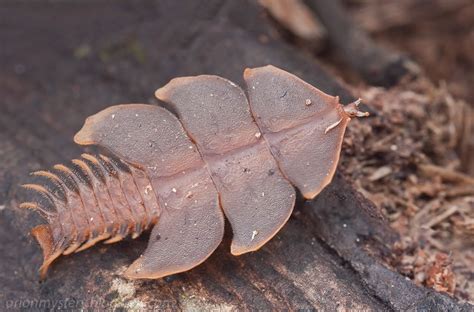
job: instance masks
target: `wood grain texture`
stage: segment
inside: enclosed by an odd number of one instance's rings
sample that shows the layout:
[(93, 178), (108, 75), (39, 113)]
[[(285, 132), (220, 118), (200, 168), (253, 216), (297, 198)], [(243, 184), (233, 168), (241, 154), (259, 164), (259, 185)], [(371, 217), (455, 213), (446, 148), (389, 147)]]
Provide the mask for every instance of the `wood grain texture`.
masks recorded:
[[(57, 263), (50, 278), (39, 284), (36, 269), (41, 262), (41, 252), (31, 238), (24, 234), (38, 221), (31, 216), (15, 209), (19, 183), (29, 172), (74, 158), (82, 152), (70, 139), (81, 126), (84, 118), (102, 109), (109, 103), (146, 102), (150, 100), (150, 90), (164, 84), (173, 77), (195, 75), (203, 72), (220, 75), (242, 84), (241, 69), (271, 63), (295, 73), (330, 94), (340, 94), (343, 104), (353, 100), (343, 88), (311, 59), (302, 55), (272, 35), (261, 12), (253, 2), (207, 1), (203, 4), (197, 1), (161, 1), (132, 4), (127, 1), (85, 1), (80, 4), (67, 2), (39, 3), (31, 5), (12, 3), (2, 5), (0, 12), (4, 27), (0, 28), (0, 39), (9, 43), (0, 49), (0, 92), (2, 99), (0, 110), (0, 208), (0, 287), (0, 307), (34, 306), (34, 300), (44, 299), (50, 305), (67, 304), (71, 307), (122, 308), (136, 307), (169, 310), (218, 309), (260, 310), (281, 309), (335, 310), (339, 308), (383, 311), (403, 308), (428, 310), (437, 307), (457, 311), (471, 309), (446, 296), (417, 287), (399, 275), (382, 267), (376, 258), (365, 253), (363, 246), (354, 245), (356, 234), (386, 243), (395, 238), (383, 221), (376, 218), (376, 209), (354, 192), (348, 184), (338, 178), (307, 209), (298, 205), (296, 214), (274, 240), (257, 253), (234, 257), (228, 254), (229, 232), (224, 242), (204, 265), (190, 272), (155, 281), (127, 282), (118, 275), (146, 246), (146, 237), (137, 241), (125, 241), (106, 247), (96, 247)], [(75, 57), (78, 48), (87, 46), (91, 52), (87, 57)], [(397, 280), (396, 287), (390, 287), (389, 280)], [(267, 38), (263, 44), (258, 38), (263, 35)], [(136, 54), (134, 46), (144, 53)], [(380, 225), (374, 229), (373, 221)]]

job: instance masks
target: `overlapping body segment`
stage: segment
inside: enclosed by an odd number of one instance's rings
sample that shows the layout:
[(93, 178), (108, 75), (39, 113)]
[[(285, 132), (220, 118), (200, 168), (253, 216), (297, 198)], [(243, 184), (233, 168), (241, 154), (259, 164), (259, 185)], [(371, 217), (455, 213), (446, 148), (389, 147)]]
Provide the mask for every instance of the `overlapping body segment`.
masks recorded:
[(173, 79), (167, 84), (155, 92), (156, 97), (171, 106), (178, 116), (188, 134), (197, 144), (203, 155), (223, 154), (236, 149), (256, 143), (260, 137), (260, 131), (250, 114), (250, 110), (245, 93), (241, 88), (232, 82), (219, 76), (205, 75), (191, 77), (182, 77)]
[(253, 69), (246, 69), (244, 73), (251, 110), (280, 167), (285, 175), (301, 192), (305, 198), (312, 199), (331, 181), (337, 165), (345, 129), (350, 117), (339, 102), (339, 98), (328, 95), (289, 73), (270, 65)]
[[(295, 200), (295, 192), (292, 186), (282, 175), (250, 112), (248, 101), (242, 89), (228, 80), (215, 76), (198, 76), (192, 77), (176, 78), (155, 93), (157, 98), (169, 104), (177, 113), (185, 128), (196, 143), (208, 167), (220, 195), (221, 206), (232, 227), (233, 233), (231, 252), (237, 255), (258, 249), (276, 234), (281, 227), (285, 224), (292, 212)], [(206, 122), (205, 126), (201, 121)]]
[[(112, 153), (120, 156), (143, 169), (151, 182), (149, 186), (156, 196), (162, 212), (152, 234), (147, 248), (141, 257), (135, 261), (125, 274), (130, 278), (156, 278), (188, 270), (202, 262), (216, 249), (222, 239), (224, 231), (224, 220), (219, 205), (217, 190), (212, 182), (208, 171), (196, 147), (187, 135), (178, 119), (166, 109), (156, 106), (141, 104), (131, 104), (113, 106), (89, 118), (82, 129), (75, 136), (76, 144), (95, 144), (105, 147)], [(139, 153), (129, 149), (130, 143)]]
[[(135, 237), (155, 224), (160, 213), (156, 197), (140, 196), (137, 188), (135, 195), (139, 196), (134, 202), (126, 200), (132, 195), (129, 189), (138, 179), (130, 176), (124, 179), (132, 171), (143, 173), (140, 168), (135, 168), (117, 159), (113, 161), (121, 164), (114, 167), (103, 159), (109, 159), (102, 155), (83, 154), (81, 159), (74, 159), (70, 165), (57, 165), (48, 171), (39, 171), (32, 173), (44, 180), (43, 186), (39, 184), (27, 184), (23, 186), (37, 192), (49, 200), (49, 209), (36, 202), (21, 203), (20, 207), (35, 209), (48, 212), (45, 217), (48, 223), (36, 227), (31, 231), (42, 247), (44, 259), (40, 272), (43, 278), (49, 266), (61, 254), (66, 255), (86, 249), (101, 241), (108, 243), (116, 242), (130, 235)], [(121, 184), (126, 184), (128, 189), (123, 189)], [(144, 210), (145, 202), (148, 209)], [(140, 222), (147, 219), (147, 223)], [(143, 210), (138, 213), (139, 208)]]
[(39, 171), (34, 174), (52, 182), (52, 187), (44, 187), (42, 183), (24, 185), (48, 198), (53, 209), (46, 208), (36, 202), (26, 202), (21, 206), (38, 210), (48, 222), (31, 230), (43, 249), (44, 262), (40, 272), (44, 276), (49, 265), (59, 256), (86, 249), (101, 241), (113, 244), (129, 235), (133, 238), (153, 227), (147, 249), (124, 273), (127, 278), (157, 278), (191, 269), (208, 258), (221, 242), (224, 231), (224, 214), (229, 221), (233, 232), (231, 253), (238, 255), (259, 249), (276, 234), (287, 221), (294, 207), (296, 194), (293, 185), (301, 191), (305, 198), (314, 198), (332, 179), (338, 160), (345, 128), (351, 117), (366, 115), (357, 110), (358, 101), (345, 108), (338, 103), (338, 98), (327, 95), (287, 72), (271, 66), (245, 70), (244, 78), (247, 84), (247, 94), (233, 82), (217, 76), (206, 75), (173, 79), (154, 94), (178, 115), (176, 116), (163, 107), (144, 104), (130, 104), (111, 106), (88, 118), (73, 140), (80, 145), (95, 145), (105, 149), (107, 153), (96, 155), (84, 154), (69, 166), (57, 165), (50, 171)]
[(176, 117), (164, 108), (152, 105), (142, 104), (113, 105), (96, 114), (87, 118), (83, 127), (74, 137), (75, 142), (81, 145), (96, 145), (104, 147), (123, 160), (154, 172), (161, 176), (167, 176), (184, 170), (188, 168), (202, 165), (202, 160), (196, 148), (184, 131)]

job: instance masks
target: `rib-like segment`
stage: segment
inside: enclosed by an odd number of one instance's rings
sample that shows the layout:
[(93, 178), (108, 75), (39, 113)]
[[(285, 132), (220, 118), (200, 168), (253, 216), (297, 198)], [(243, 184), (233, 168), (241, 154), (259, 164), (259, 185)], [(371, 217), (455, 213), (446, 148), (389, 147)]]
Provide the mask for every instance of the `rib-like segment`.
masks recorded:
[(89, 219), (77, 184), (73, 177), (73, 172), (67, 167), (61, 164), (59, 164), (52, 166), (57, 172), (67, 188), (70, 192), (71, 196), (70, 200), (66, 206), (75, 224), (76, 229), (75, 233), (76, 233), (75, 237), (72, 235), (73, 243), (67, 247), (63, 254), (67, 255), (74, 252), (82, 243), (88, 239), (90, 231)]
[[(90, 182), (84, 172), (80, 168), (76, 168), (73, 160), (73, 168), (69, 172), (70, 175), (74, 180), (78, 187), (80, 196), (85, 210), (85, 218), (87, 218), (88, 223), (89, 227), (86, 229), (87, 237), (87, 241), (92, 241), (96, 240), (100, 236), (102, 236), (105, 229), (103, 218), (101, 214), (100, 209), (96, 201), (91, 188)], [(74, 251), (77, 252), (80, 248)]]
[(109, 239), (104, 243), (108, 244), (118, 242), (124, 238), (133, 231), (134, 225), (136, 224), (136, 220), (133, 215), (123, 191), (120, 181), (118, 177), (118, 173), (110, 162), (108, 157), (102, 156), (104, 155), (99, 155), (99, 162), (105, 172), (106, 182), (113, 205), (116, 207), (116, 211), (119, 213), (120, 226), (117, 232)]
[[(38, 192), (49, 200), (55, 209), (54, 213), (43, 208), (40, 204), (32, 202), (27, 202), (20, 204), (20, 207), (39, 211), (45, 218), (48, 221), (49, 225), (42, 225), (34, 227), (31, 232), (38, 240), (43, 250), (44, 261), (40, 269), (41, 275), (45, 275), (47, 268), (56, 258), (60, 256), (68, 244), (68, 240), (65, 234), (68, 228), (75, 232), (75, 226), (68, 217), (69, 216), (65, 208), (66, 202), (59, 199), (43, 186), (35, 184), (24, 184), (24, 188)], [(57, 178), (57, 176), (49, 172), (48, 173), (42, 172), (40, 173), (33, 173), (34, 175), (43, 176), (51, 180)]]
[(45, 178), (52, 182), (61, 192), (52, 192), (45, 185), (37, 184), (24, 184), (25, 188), (39, 193), (50, 201), (53, 209), (48, 210), (35, 202), (24, 202), (19, 207), (36, 210), (45, 218), (47, 222), (32, 229), (32, 234), (38, 241), (43, 250), (44, 260), (39, 274), (44, 277), (50, 264), (62, 254), (66, 255), (86, 249), (101, 241), (108, 239), (105, 243), (110, 243), (118, 241), (130, 234), (134, 239), (157, 222), (160, 210), (153, 186), (146, 173), (142, 170), (119, 160), (100, 155), (96, 157), (88, 154), (83, 154), (81, 159), (73, 159), (71, 167), (60, 165), (54, 165), (54, 171), (36, 171), (33, 175)]
[[(32, 202), (27, 202), (20, 204), (20, 207), (39, 211), (45, 218), (51, 224), (55, 224), (54, 229), (52, 235), (54, 234), (56, 249), (64, 248), (64, 241), (65, 241), (63, 233), (65, 232), (64, 227), (70, 227), (74, 228), (74, 226), (67, 217), (67, 214), (65, 214), (65, 207), (66, 203), (51, 193), (48, 189), (41, 185), (35, 184), (25, 184), (21, 187), (31, 190), (35, 191), (46, 197), (54, 207), (55, 211), (51, 211), (47, 210), (38, 203)], [(60, 222), (61, 219), (64, 222)]]
[(126, 200), (132, 216), (134, 218), (133, 222), (135, 226), (131, 230), (132, 238), (138, 237), (144, 229), (145, 225), (148, 224), (148, 217), (147, 215), (141, 199), (140, 194), (132, 177), (130, 169), (126, 166), (121, 165), (123, 163), (113, 158), (107, 159), (115, 169), (117, 173), (117, 177), (120, 182), (123, 194)]
[(107, 226), (107, 234), (116, 233), (120, 225), (121, 220), (119, 217), (120, 215), (112, 201), (106, 180), (104, 171), (100, 164), (98, 160), (95, 156), (88, 154), (83, 154), (81, 155), (92, 174), (92, 186), (98, 203), (104, 216)]
[(142, 199), (145, 212), (147, 216), (148, 223), (143, 227), (146, 229), (150, 228), (153, 225), (158, 221), (159, 212), (160, 210), (158, 205), (157, 196), (154, 190), (148, 177), (145, 172), (133, 166), (130, 166), (130, 171), (136, 186)]
[(24, 202), (19, 205), (20, 208), (25, 209), (37, 210), (44, 218), (51, 218), (54, 214), (47, 210), (37, 203), (35, 202)]
[[(90, 198), (94, 205), (92, 211), (95, 216), (100, 219), (98, 227), (91, 232), (95, 233), (83, 244), (79, 248), (74, 251), (79, 252), (88, 248), (92, 246), (98, 242), (110, 237), (110, 233), (107, 231), (108, 227), (107, 220), (104, 214), (103, 209), (104, 211), (103, 204), (96, 198), (98, 197), (94, 194), (101, 189), (97, 187), (97, 183), (93, 183), (93, 176), (92, 171), (83, 160), (79, 159), (73, 159), (72, 162), (81, 171), (88, 183), (88, 191), (92, 188), (93, 192)], [(86, 196), (89, 196), (89, 192), (87, 192)]]

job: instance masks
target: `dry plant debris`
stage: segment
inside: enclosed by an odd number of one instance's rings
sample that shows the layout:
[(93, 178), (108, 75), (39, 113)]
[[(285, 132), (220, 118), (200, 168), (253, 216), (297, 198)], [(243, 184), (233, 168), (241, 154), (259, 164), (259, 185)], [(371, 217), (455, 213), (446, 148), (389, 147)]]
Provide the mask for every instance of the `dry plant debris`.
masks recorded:
[(321, 40), (326, 34), (324, 29), (314, 15), (303, 2), (302, 0), (259, 0), (258, 3), (268, 10), (271, 16), (274, 18), (286, 28), (300, 38), (307, 40)]
[[(414, 0), (384, 1), (366, 0), (362, 2), (354, 2), (347, 7), (358, 24), (367, 31), (382, 45), (396, 49), (408, 54), (419, 64), (427, 76), (433, 81), (444, 80), (448, 90), (455, 98), (464, 99), (470, 104), (470, 109), (474, 109), (474, 90), (472, 86), (474, 82), (474, 28), (474, 2), (470, 0), (436, 0), (432, 1)], [(464, 149), (460, 152), (463, 172), (474, 175), (474, 136), (464, 136), (471, 143), (462, 145)], [(472, 118), (472, 114), (464, 113), (465, 118)], [(474, 133), (474, 128), (466, 129), (470, 133)]]
[(465, 129), (472, 129), (472, 118), (466, 118), (466, 113), (474, 114), (463, 101), (455, 101), (444, 86), (436, 87), (426, 80), (420, 79), (388, 90), (370, 87), (355, 91), (376, 113), (371, 119), (355, 121), (344, 141), (342, 164), (343, 173), (353, 180), (359, 191), (381, 208), (391, 224), (403, 237), (394, 249), (394, 255), (387, 263), (417, 283), (469, 300), (474, 300), (474, 283), (472, 270), (474, 263), (474, 178), (459, 171), (460, 159), (457, 152), (470, 135)]

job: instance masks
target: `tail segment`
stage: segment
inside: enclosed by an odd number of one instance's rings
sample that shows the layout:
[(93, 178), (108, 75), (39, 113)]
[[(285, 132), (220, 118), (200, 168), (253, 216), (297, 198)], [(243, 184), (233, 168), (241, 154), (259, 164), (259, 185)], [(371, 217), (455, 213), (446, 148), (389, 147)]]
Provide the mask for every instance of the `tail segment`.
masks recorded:
[(54, 239), (50, 227), (47, 225), (40, 225), (32, 228), (31, 234), (36, 238), (40, 245), (43, 251), (43, 256), (44, 260), (42, 265), (39, 270), (41, 278), (45, 278), (47, 270), (49, 266), (55, 259), (61, 255), (61, 251), (55, 251), (54, 245), (55, 245)]
[(44, 182), (37, 184), (26, 184), (22, 186), (39, 194), (46, 199), (49, 205), (44, 205), (37, 202), (23, 202), (19, 208), (33, 209), (40, 213), (47, 222), (32, 229), (31, 233), (38, 241), (43, 251), (44, 260), (40, 270), (41, 278), (45, 277), (48, 267), (59, 256), (81, 251), (90, 247), (101, 241), (111, 243), (119, 241), (129, 235), (134, 239), (157, 222), (160, 211), (158, 201), (152, 186), (145, 171), (113, 157), (107, 157), (103, 155), (95, 156), (88, 154), (83, 154), (81, 159), (74, 159), (69, 167), (62, 165), (55, 165), (51, 171), (33, 171), (32, 175), (40, 178)]

